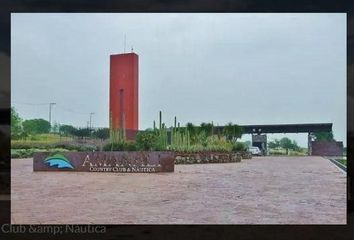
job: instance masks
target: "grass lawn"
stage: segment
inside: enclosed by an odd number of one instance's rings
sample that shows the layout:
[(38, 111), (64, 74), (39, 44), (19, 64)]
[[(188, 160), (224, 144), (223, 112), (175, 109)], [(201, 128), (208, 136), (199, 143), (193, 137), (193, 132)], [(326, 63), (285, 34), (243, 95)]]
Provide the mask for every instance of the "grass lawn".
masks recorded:
[[(286, 155), (286, 149), (280, 148), (276, 148), (274, 149), (268, 149), (269, 153), (269, 155)], [(288, 155), (293, 156), (306, 156), (307, 154), (307, 149), (301, 149), (300, 151), (296, 151), (292, 150), (289, 149)]]
[(71, 137), (60, 136), (59, 134), (39, 134), (37, 135), (30, 136), (25, 140), (11, 140), (11, 144), (15, 143), (16, 144), (20, 144), (24, 143), (25, 144), (36, 143), (41, 144), (41, 143), (45, 144), (58, 143), (56, 142), (67, 141), (71, 141), (74, 139)]
[(336, 159), (337, 161), (346, 166), (347, 166), (347, 160), (345, 159)]

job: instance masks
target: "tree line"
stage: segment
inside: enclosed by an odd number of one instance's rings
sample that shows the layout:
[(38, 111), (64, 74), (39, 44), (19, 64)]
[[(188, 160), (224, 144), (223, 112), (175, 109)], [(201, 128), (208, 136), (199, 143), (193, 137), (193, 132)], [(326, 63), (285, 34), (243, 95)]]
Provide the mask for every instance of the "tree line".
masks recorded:
[(71, 125), (64, 124), (60, 125), (56, 123), (52, 126), (47, 120), (39, 118), (37, 119), (29, 119), (25, 120), (21, 119), (19, 115), (16, 111), (14, 107), (11, 107), (11, 139), (25, 139), (29, 136), (39, 134), (45, 134), (53, 132), (65, 136), (72, 136), (80, 138), (89, 137), (93, 137), (101, 139), (108, 139), (110, 135), (108, 128), (93, 129), (87, 128), (77, 128)]
[(274, 139), (274, 140), (269, 142), (268, 144), (268, 148), (273, 149), (278, 148), (282, 148), (286, 150), (286, 154), (288, 154), (288, 151), (291, 150), (296, 151), (300, 151), (301, 149), (301, 148), (294, 139), (292, 142), (289, 138), (285, 137), (278, 140), (279, 139)]
[[(285, 137), (278, 140), (279, 139), (275, 139), (272, 141), (268, 142), (268, 148), (273, 149), (277, 148), (281, 148), (285, 149), (287, 154), (289, 150), (298, 151), (302, 150), (301, 149), (301, 148), (297, 143), (295, 140), (290, 140), (289, 138)], [(313, 133), (314, 139), (316, 141), (335, 141), (334, 137), (332, 132), (315, 132), (317, 133)]]

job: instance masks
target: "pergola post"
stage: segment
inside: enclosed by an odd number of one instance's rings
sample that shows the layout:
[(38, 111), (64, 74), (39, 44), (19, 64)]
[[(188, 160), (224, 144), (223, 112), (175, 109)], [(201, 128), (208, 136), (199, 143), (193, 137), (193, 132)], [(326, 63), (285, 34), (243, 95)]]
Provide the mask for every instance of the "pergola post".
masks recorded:
[(312, 155), (312, 133), (310, 132), (308, 132), (308, 155)]

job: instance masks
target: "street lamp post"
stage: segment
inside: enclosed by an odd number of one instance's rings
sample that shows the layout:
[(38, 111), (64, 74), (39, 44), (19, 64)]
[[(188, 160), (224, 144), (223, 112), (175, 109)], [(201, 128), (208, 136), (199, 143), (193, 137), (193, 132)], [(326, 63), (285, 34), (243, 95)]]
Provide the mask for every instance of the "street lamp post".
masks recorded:
[(57, 104), (53, 102), (54, 103), (49, 103), (49, 116), (50, 130), (52, 128), (51, 125), (51, 118), (52, 106)]
[(92, 130), (92, 115), (95, 113), (91, 112), (90, 115), (90, 122), (89, 127), (90, 125), (90, 130)]

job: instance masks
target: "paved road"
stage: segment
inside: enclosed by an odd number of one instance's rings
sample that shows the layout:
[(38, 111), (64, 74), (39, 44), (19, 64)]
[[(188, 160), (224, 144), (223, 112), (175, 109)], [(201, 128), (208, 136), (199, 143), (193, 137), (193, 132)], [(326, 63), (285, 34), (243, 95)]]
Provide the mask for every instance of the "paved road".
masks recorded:
[(240, 163), (177, 165), (174, 173), (140, 174), (122, 173), (32, 172), (32, 159), (12, 160), (11, 218), (13, 224), (91, 224), (174, 224), (178, 223), (201, 224), (346, 224), (346, 174), (327, 159), (319, 157), (258, 157), (248, 160), (244, 160)]

